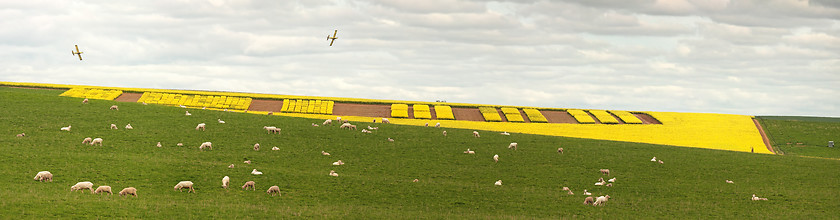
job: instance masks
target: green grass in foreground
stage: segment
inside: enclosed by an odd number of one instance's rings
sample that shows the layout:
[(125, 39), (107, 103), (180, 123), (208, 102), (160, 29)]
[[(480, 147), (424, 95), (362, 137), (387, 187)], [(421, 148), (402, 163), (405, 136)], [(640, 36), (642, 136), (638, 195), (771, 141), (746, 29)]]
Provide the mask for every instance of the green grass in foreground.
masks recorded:
[[(798, 117), (762, 116), (758, 117), (774, 148), (778, 149), (783, 153), (788, 155), (809, 156), (840, 159), (840, 118)], [(827, 148), (828, 141), (835, 141), (835, 148)]]
[[(607, 219), (689, 218), (694, 219), (814, 219), (835, 218), (840, 205), (834, 198), (840, 198), (839, 174), (840, 161), (690, 148), (519, 134), (504, 136), (484, 131), (481, 138), (473, 138), (470, 130), (447, 129), (449, 137), (439, 134), (445, 129), (353, 122), (361, 127), (376, 126), (381, 128), (372, 134), (309, 125), (320, 120), (199, 110), (190, 110), (193, 116), (184, 116), (184, 108), (95, 100), (85, 105), (78, 98), (59, 97), (60, 91), (0, 87), (0, 179), (0, 215), (4, 218), (142, 218), (146, 219), (273, 218), (305, 217), (311, 218), (390, 219), (507, 219), (511, 218), (542, 219), (572, 218)], [(90, 181), (97, 185), (111, 185), (115, 191), (130, 186), (138, 188), (139, 198), (124, 198), (114, 195), (93, 195), (88, 192), (70, 192), (69, 187), (78, 181)], [(582, 205), (584, 188), (595, 196), (609, 194), (612, 198), (603, 208)], [(598, 187), (593, 185), (602, 175), (597, 171), (608, 167), (617, 179), (614, 187)], [(190, 180), (196, 183), (197, 194), (173, 191), (172, 187), (181, 180)], [(31, 180), (36, 172), (49, 169), (55, 176), (55, 182), (43, 183)], [(79, 144), (84, 137), (103, 137), (105, 146), (95, 147)], [(270, 185), (279, 185), (283, 194), (279, 197), (266, 196), (265, 191)], [(270, 135), (261, 128), (267, 124), (283, 128), (282, 135)], [(244, 191), (237, 188), (250, 179), (256, 182), (258, 191)], [(214, 150), (200, 152), (196, 146), (205, 141), (213, 141)], [(226, 175), (231, 177), (233, 189), (222, 189), (220, 179)], [(770, 201), (749, 201), (751, 194), (767, 197)], [(195, 124), (207, 122), (207, 131), (194, 131)], [(506, 149), (510, 142), (519, 142), (518, 151)], [(577, 194), (568, 195), (560, 189), (569, 186)], [(252, 168), (266, 173), (260, 176), (249, 175)], [(338, 158), (347, 163), (343, 166), (330, 166)], [(59, 127), (73, 125), (71, 132), (61, 132)], [(262, 145), (262, 151), (252, 151), (254, 142)], [(649, 162), (653, 156), (663, 160), (664, 164)], [(329, 170), (337, 170), (339, 177), (328, 177)], [(565, 147), (565, 155), (555, 153), (558, 146)], [(120, 106), (120, 111), (107, 110), (114, 103)], [(111, 123), (119, 125), (119, 130), (106, 129)], [(462, 154), (468, 148), (475, 150), (475, 155)], [(498, 179), (503, 179), (504, 186), (492, 185)], [(500, 154), (500, 162), (494, 163), (491, 157)], [(135, 130), (121, 129), (130, 122)], [(28, 134), (23, 139), (13, 135), (22, 132)], [(252, 160), (253, 164), (242, 164), (245, 158)], [(735, 184), (724, 184), (725, 179), (734, 180)], [(321, 156), (321, 149), (333, 156)], [(227, 124), (215, 123), (221, 117)], [(159, 140), (165, 147), (154, 147)], [(281, 151), (270, 151), (273, 146), (279, 147)], [(183, 141), (184, 147), (174, 145)]]

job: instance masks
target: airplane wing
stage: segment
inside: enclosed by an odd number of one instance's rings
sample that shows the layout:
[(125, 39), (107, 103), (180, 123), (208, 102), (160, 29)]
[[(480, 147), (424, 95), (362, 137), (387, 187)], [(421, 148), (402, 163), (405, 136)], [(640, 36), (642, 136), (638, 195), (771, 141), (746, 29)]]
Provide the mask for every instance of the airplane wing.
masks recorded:
[(335, 38), (333, 38), (330, 44), (330, 46), (332, 46), (334, 42)]
[(335, 38), (337, 34), (337, 30), (335, 30), (333, 37), (334, 38)]
[(81, 54), (81, 53), (79, 53), (77, 54), (81, 62), (82, 59)]

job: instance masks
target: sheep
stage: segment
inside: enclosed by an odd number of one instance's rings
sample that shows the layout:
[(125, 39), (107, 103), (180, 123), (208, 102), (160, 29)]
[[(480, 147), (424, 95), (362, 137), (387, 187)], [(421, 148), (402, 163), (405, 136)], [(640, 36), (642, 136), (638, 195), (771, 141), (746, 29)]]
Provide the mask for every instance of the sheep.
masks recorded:
[(109, 186), (99, 186), (94, 192), (94, 194), (102, 193), (106, 193), (106, 191), (109, 195), (112, 194), (111, 187)]
[(199, 146), (200, 151), (201, 150), (202, 150), (206, 148), (212, 150), (212, 143), (210, 142), (205, 142), (203, 143)]
[(89, 103), (89, 99), (87, 98), (86, 98), (81, 102), (84, 104), (88, 104)]
[(224, 176), (222, 179), (222, 187), (226, 189), (229, 187), (230, 179), (228, 176)]
[(71, 187), (71, 191), (81, 190), (88, 189), (93, 193), (94, 192), (93, 185), (91, 182), (79, 182), (72, 186)]
[(393, 139), (389, 137), (387, 140), (390, 142), (394, 142), (394, 139)]
[(361, 131), (363, 133), (368, 133), (369, 131), (363, 128)]
[(602, 178), (604, 177), (600, 177), (598, 181), (599, 182), (604, 182), (606, 181)]
[(52, 182), (52, 174), (48, 171), (39, 171), (34, 178), (34, 180), (41, 182), (48, 180), (48, 181)]
[(160, 147), (158, 148), (162, 147), (161, 142), (157, 142), (156, 147)]
[(281, 196), (281, 194), (280, 190), (278, 186), (274, 185), (275, 186), (271, 186), (266, 192), (268, 192), (266, 193), (273, 196), (275, 192), (279, 197), (280, 194)]
[(281, 150), (277, 147), (276, 146), (272, 147), (271, 151), (272, 150), (276, 151), (277, 150)]
[(659, 165), (660, 164), (664, 164), (665, 163), (661, 160), (658, 160)]
[(419, 182), (419, 179), (415, 179), (411, 182)]
[(330, 156), (330, 153), (323, 151), (320, 153), (324, 156)]
[(233, 164), (231, 164), (227, 167), (229, 168), (233, 168), (236, 166)]
[(586, 197), (583, 203), (585, 205), (590, 205), (594, 204), (594, 200), (593, 197), (589, 196), (591, 197)]
[(609, 183), (604, 186), (611, 187), (614, 185), (612, 183)]
[(602, 182), (597, 182), (593, 185), (599, 186), (601, 186), (605, 185), (605, 182), (601, 181)]
[(386, 118), (382, 118), (381, 121), (381, 123), (390, 123), (390, 121)]
[(268, 133), (275, 133), (279, 134), (281, 130), (281, 129), (278, 128), (273, 126), (265, 126), (262, 128), (266, 130), (270, 132)]
[(90, 143), (91, 146), (93, 146), (97, 144), (100, 146), (102, 146), (103, 139), (101, 138), (97, 138), (93, 139)]
[(243, 161), (243, 163), (250, 164), (251, 164), (251, 161), (249, 160), (245, 160), (247, 161)]
[(148, 103), (144, 102), (141, 103), (144, 105), (148, 105)]
[(751, 200), (754, 201), (764, 200), (768, 200), (769, 199), (765, 198), (758, 197), (754, 194), (753, 193)]
[(514, 148), (512, 149), (517, 150), (518, 143), (514, 142), (512, 143), (510, 143), (508, 147), (508, 149)]
[(180, 190), (183, 188), (187, 188), (189, 189), (188, 192), (192, 192), (195, 193), (195, 190), (193, 186), (193, 182), (189, 181), (182, 181), (180, 182), (174, 186), (174, 190), (182, 191)]
[(273, 115), (274, 114), (273, 111), (270, 111), (266, 114), (269, 115)]
[(610, 170), (608, 169), (600, 169), (600, 172), (605, 175), (609, 176), (610, 174)]
[(730, 180), (725, 180), (726, 183), (733, 184), (734, 182)]
[(502, 184), (502, 180), (497, 180), (499, 181), (496, 181), (494, 185), (499, 186), (503, 185)]
[(655, 156), (649, 161), (654, 162), (658, 161), (657, 160)]
[(117, 105), (112, 105), (109, 110), (119, 110)]
[(319, 125), (314, 123), (311, 123), (311, 126), (315, 127), (319, 127)]
[(226, 122), (220, 119), (217, 119), (218, 123), (223, 124), (227, 123)]
[(64, 131), (68, 131), (69, 132), (72, 126), (66, 126), (68, 127), (63, 127), (59, 130)]
[(583, 193), (583, 195), (590, 195), (592, 194), (585, 189)]
[(244, 190), (248, 190), (246, 189), (251, 188), (254, 192), (255, 190), (255, 182), (253, 181), (247, 181), (241, 188)]
[(439, 122), (435, 124), (435, 128), (440, 128), (441, 124)]
[(82, 144), (87, 144), (91, 142), (92, 142), (92, 138), (88, 137), (87, 136), (84, 140), (83, 138)]
[(425, 123), (425, 127), (429, 127), (429, 123)]
[(498, 154), (494, 155), (493, 158), (494, 162), (498, 162), (499, 158)]
[(25, 135), (25, 133), (19, 133), (21, 134), (16, 134), (16, 137), (24, 137)]
[(331, 119), (327, 119), (321, 124), (325, 126), (328, 125), (332, 125), (332, 121)]
[(129, 129), (129, 130), (134, 128), (129, 124), (128, 123), (125, 127), (125, 129)]
[(196, 126), (195, 130), (198, 130), (205, 131), (206, 127), (205, 128), (206, 124), (204, 123), (200, 123)]
[(563, 187), (562, 190), (567, 191), (571, 190), (567, 187)]
[(610, 197), (609, 195), (604, 195), (606, 196), (601, 196), (597, 197), (596, 201), (593, 204), (593, 206), (598, 206), (605, 205), (605, 204)]
[(262, 175), (263, 173), (259, 171), (258, 171), (255, 169), (253, 169), (251, 173), (251, 174), (256, 175)]
[(331, 170), (329, 174), (331, 176), (337, 177), (339, 175), (333, 170)]
[(176, 146), (183, 146), (183, 143), (177, 143)]
[(260, 147), (259, 143), (256, 143), (253, 148), (255, 151), (259, 151)]
[(129, 195), (135, 195), (133, 196), (137, 197), (136, 190), (137, 192), (137, 189), (133, 187), (127, 187), (120, 191), (119, 194), (120, 196)]
[(345, 163), (343, 161), (339, 160), (337, 161), (332, 163), (332, 165), (337, 165), (335, 166), (342, 165)]
[(562, 148), (558, 148), (557, 152), (558, 150), (558, 153), (563, 154), (564, 153), (564, 149)]
[(190, 114), (189, 111), (186, 111), (185, 115), (187, 116), (191, 116), (191, 112)]
[(370, 130), (378, 130), (378, 127), (375, 127), (367, 126), (367, 129)]
[(473, 131), (473, 133), (474, 137), (479, 138), (480, 136), (478, 132), (477, 131)]
[(610, 183), (615, 182), (616, 178), (615, 177), (613, 178), (608, 180), (608, 182), (612, 182)]
[(468, 148), (466, 151), (463, 152), (466, 154), (474, 154), (476, 153)]
[(119, 128), (115, 125), (115, 124), (111, 124), (110, 127), (110, 129), (115, 130)]
[(445, 131), (442, 131), (443, 136), (447, 136), (447, 131), (443, 130)]
[(503, 135), (508, 136), (511, 134), (507, 132), (503, 132), (499, 134)]
[(574, 195), (574, 193), (570, 190), (566, 193), (569, 195)]
[(355, 125), (353, 125), (349, 123), (344, 123), (339, 127), (343, 129), (346, 128), (349, 130), (356, 130), (357, 126)]

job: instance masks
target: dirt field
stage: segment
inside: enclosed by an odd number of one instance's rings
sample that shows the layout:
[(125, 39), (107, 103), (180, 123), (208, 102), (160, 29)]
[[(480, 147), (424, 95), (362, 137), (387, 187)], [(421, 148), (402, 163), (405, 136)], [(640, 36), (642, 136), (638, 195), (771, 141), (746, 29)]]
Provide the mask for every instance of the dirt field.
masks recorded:
[(282, 108), (283, 102), (282, 100), (263, 100), (253, 99), (250, 105), (248, 110), (251, 111), (255, 111), (276, 112), (280, 112)]
[(136, 102), (140, 99), (143, 94), (141, 93), (122, 93), (119, 97), (115, 99), (115, 101), (124, 102)]
[[(342, 103), (335, 102), (333, 109), (333, 115), (361, 116), (372, 117), (386, 118), (390, 118), (390, 106), (388, 105), (362, 104)], [(410, 116), (414, 116), (411, 113), (410, 111)]]
[(634, 113), (632, 114), (643, 121), (643, 124), (660, 124), (662, 123), (651, 116), (647, 114)]
[(485, 121), (481, 113), (479, 112), (478, 108), (460, 108), (452, 107), (453, 114), (456, 120), (477, 121)]
[(547, 119), (548, 123), (563, 123), (578, 124), (578, 123), (571, 115), (564, 111), (556, 111), (544, 110), (540, 110), (540, 111), (544, 116)]

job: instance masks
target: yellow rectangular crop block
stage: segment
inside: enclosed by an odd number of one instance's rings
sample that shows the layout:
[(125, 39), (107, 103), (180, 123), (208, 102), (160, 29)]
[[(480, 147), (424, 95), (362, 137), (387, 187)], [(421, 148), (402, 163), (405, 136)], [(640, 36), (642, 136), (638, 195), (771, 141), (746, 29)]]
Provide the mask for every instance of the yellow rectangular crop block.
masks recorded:
[(606, 124), (617, 124), (620, 122), (619, 121), (605, 110), (589, 110), (590, 113), (598, 119), (601, 123)]
[(611, 110), (609, 112), (613, 113), (614, 114), (627, 124), (641, 124), (644, 122), (631, 113), (627, 111), (623, 111)]
[(519, 114), (519, 112), (516, 108), (504, 107), (500, 109), (503, 110), (501, 111), (505, 114)]
[(583, 110), (575, 109), (571, 109), (566, 111), (575, 118), (579, 123), (584, 124), (591, 124), (595, 123), (594, 119), (585, 112)]
[(452, 110), (450, 106), (434, 106), (435, 111), (436, 113), (436, 117), (437, 119), (441, 119), (454, 120), (455, 118), (453, 114)]
[(483, 118), (484, 116), (485, 121), (492, 122), (500, 122), (501, 120), (501, 118), (498, 112), (488, 112), (486, 113), (482, 113)]
[(547, 120), (542, 113), (538, 111), (540, 110), (534, 109), (523, 109), (523, 111), (524, 111), (531, 122), (543, 122), (543, 123), (547, 122)]
[(509, 122), (524, 122), (524, 120), (521, 114), (515, 113), (517, 114), (505, 114), (505, 116)]
[(487, 113), (498, 113), (496, 109), (497, 108), (491, 107), (479, 107), (479, 110), (482, 114)]

